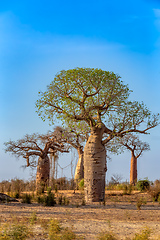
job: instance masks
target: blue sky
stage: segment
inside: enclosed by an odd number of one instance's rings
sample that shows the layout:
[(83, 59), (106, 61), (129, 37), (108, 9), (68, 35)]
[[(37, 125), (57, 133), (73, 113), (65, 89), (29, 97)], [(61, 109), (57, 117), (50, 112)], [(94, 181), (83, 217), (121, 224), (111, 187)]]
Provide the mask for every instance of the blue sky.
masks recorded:
[[(160, 112), (160, 70), (159, 66), (160, 58), (160, 4), (158, 0), (147, 0), (121, 1), (115, 0), (83, 1), (56, 1), (52, 0), (38, 1), (17, 1), (8, 0), (0, 2), (0, 131), (1, 135), (0, 140), (0, 181), (4, 179), (10, 179), (16, 177), (28, 179), (30, 175), (29, 168), (24, 171), (19, 167), (24, 164), (23, 160), (17, 161), (15, 157), (5, 153), (3, 143), (11, 139), (16, 140), (22, 138), (26, 133), (30, 134), (36, 132), (44, 133), (53, 128), (47, 122), (43, 122), (36, 114), (35, 103), (38, 98), (38, 91), (44, 91), (46, 87), (53, 79), (55, 74), (62, 69), (66, 70), (77, 67), (92, 67), (114, 72), (119, 74), (124, 82), (128, 84), (133, 91), (131, 98), (135, 100), (143, 101), (155, 113)], [(143, 136), (142, 139), (150, 144), (151, 151), (144, 153), (138, 162), (138, 177), (141, 178), (147, 177), (151, 180), (160, 179), (159, 171), (160, 161), (159, 153), (160, 139), (160, 126), (150, 131), (150, 136)], [(114, 174), (122, 175), (124, 180), (129, 179), (130, 153), (127, 152), (119, 156), (112, 156), (112, 161), (108, 162), (107, 180)], [(73, 155), (61, 156), (60, 161), (61, 166), (65, 166), (70, 163), (70, 159), (75, 157)], [(66, 176), (70, 177), (70, 169), (62, 171)]]

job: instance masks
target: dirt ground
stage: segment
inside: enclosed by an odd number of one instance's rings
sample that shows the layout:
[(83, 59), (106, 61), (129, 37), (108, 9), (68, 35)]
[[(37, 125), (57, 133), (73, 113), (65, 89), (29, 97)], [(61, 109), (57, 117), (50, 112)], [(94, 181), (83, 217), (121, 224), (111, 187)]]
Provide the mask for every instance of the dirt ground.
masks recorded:
[[(23, 204), (20, 202), (0, 203), (0, 219), (1, 223), (8, 222), (14, 217), (29, 219), (32, 213), (36, 213), (38, 219), (58, 219), (62, 225), (62, 226), (71, 228), (76, 234), (85, 236), (85, 240), (92, 240), (96, 239), (97, 234), (103, 231), (111, 231), (115, 233), (118, 237), (120, 239), (132, 238), (135, 234), (139, 232), (146, 227), (149, 227), (152, 231), (152, 239), (160, 239), (160, 204), (153, 202), (149, 195), (146, 193), (133, 192), (131, 195), (123, 195), (121, 191), (106, 191), (106, 203), (95, 203), (91, 205), (86, 205), (82, 206), (84, 196), (83, 192), (79, 191), (74, 192), (72, 191), (59, 191), (57, 195), (57, 199), (61, 195), (65, 196), (69, 201), (69, 205), (65, 206), (56, 205), (53, 207), (45, 207), (42, 205), (36, 203), (28, 204)], [(140, 210), (137, 210), (137, 201), (141, 199), (147, 204), (142, 205)], [(41, 231), (41, 227), (37, 224), (37, 235)], [(39, 235), (39, 238), (33, 238), (36, 239), (45, 239)]]

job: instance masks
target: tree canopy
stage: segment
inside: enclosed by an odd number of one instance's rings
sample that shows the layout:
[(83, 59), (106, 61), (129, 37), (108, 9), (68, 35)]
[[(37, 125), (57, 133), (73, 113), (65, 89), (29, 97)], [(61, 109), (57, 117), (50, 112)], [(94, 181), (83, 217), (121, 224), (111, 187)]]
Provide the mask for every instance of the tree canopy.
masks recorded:
[(41, 134), (35, 133), (30, 135), (28, 134), (24, 136), (24, 138), (14, 141), (11, 140), (5, 143), (4, 142), (5, 147), (5, 151), (10, 153), (16, 156), (17, 157), (21, 157), (25, 158), (27, 162), (27, 166), (36, 167), (37, 165), (36, 157), (38, 156), (42, 158), (47, 154), (52, 154), (58, 152), (68, 152), (68, 146), (64, 145), (65, 143), (63, 140), (62, 136), (54, 133), (55, 132), (49, 132), (46, 134)]
[(47, 92), (40, 92), (40, 97), (36, 104), (38, 113), (44, 120), (47, 118), (54, 123), (56, 117), (62, 121), (73, 126), (76, 123), (79, 128), (83, 130), (82, 122), (86, 123), (90, 127), (104, 127), (105, 138), (103, 143), (106, 143), (116, 136), (121, 137), (130, 132), (147, 133), (148, 130), (158, 125), (159, 123), (159, 114), (152, 114), (142, 101), (142, 103), (135, 101), (129, 101), (130, 89), (129, 91), (128, 85), (125, 85), (118, 75), (108, 71), (104, 71), (100, 69), (86, 68), (75, 68), (67, 71), (63, 70), (55, 76), (55, 78), (47, 88)]

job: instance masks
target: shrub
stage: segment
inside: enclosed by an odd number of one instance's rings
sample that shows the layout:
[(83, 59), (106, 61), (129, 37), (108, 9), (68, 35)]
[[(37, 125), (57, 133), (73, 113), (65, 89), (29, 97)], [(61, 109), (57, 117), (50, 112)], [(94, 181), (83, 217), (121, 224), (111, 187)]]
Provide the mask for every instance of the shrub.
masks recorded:
[(66, 240), (72, 240), (76, 239), (76, 235), (71, 229), (67, 228), (65, 228), (62, 232), (62, 234), (61, 239)]
[(149, 180), (145, 179), (147, 180), (140, 180), (136, 183), (138, 184), (136, 185), (138, 190), (142, 192), (145, 191), (149, 190), (150, 186), (150, 184)]
[(37, 220), (37, 216), (36, 212), (34, 212), (31, 214), (30, 223), (31, 225), (35, 224)]
[(158, 186), (152, 186), (149, 191), (150, 196), (152, 197), (153, 201), (159, 201), (158, 198), (159, 200), (160, 192), (160, 185), (156, 185)]
[(44, 196), (44, 205), (47, 206), (54, 206), (56, 204), (55, 197), (53, 193), (48, 193), (47, 196)]
[(136, 205), (138, 210), (140, 210), (142, 205), (145, 205), (147, 203), (145, 199), (141, 198), (137, 200)]
[(54, 219), (52, 219), (49, 224), (49, 230), (48, 235), (49, 233), (49, 239), (52, 240), (61, 239), (59, 238), (57, 237), (61, 237), (59, 235), (61, 231), (61, 229), (59, 221), (58, 221)]
[(102, 232), (98, 235), (97, 240), (117, 240), (117, 239), (112, 232)]
[(32, 204), (31, 203), (32, 196), (31, 195), (26, 193), (26, 195), (25, 193), (22, 197), (22, 203)]
[(149, 240), (150, 238), (151, 230), (148, 228), (144, 228), (146, 229), (142, 230), (142, 232), (138, 234), (135, 234), (135, 238), (134, 236), (133, 240)]
[(30, 234), (28, 229), (25, 225), (19, 224), (17, 225), (13, 225), (9, 228), (7, 227), (3, 228), (3, 231), (1, 231), (0, 236), (0, 240), (4, 239), (5, 240), (23, 240), (27, 239), (27, 238), (29, 235)]

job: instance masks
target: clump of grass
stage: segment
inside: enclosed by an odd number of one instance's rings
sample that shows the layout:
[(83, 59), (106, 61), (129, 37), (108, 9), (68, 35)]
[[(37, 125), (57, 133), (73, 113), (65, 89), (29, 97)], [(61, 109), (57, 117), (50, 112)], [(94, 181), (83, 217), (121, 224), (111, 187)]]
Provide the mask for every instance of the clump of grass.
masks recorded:
[(138, 199), (137, 198), (136, 206), (138, 210), (140, 210), (142, 205), (145, 205), (147, 203), (146, 199), (142, 198)]
[(67, 240), (72, 240), (76, 239), (76, 235), (71, 229), (67, 228), (65, 228), (62, 232), (62, 238), (60, 239)]
[(25, 193), (22, 197), (22, 203), (24, 203), (31, 204), (32, 196), (31, 195), (26, 193), (26, 195)]
[(131, 194), (133, 190), (133, 186), (130, 184), (126, 185), (128, 184), (123, 184), (123, 189), (122, 187), (123, 191), (123, 195), (130, 195)]
[(78, 239), (76, 235), (71, 229), (67, 228), (62, 228), (58, 220), (53, 219), (49, 221), (48, 235), (50, 240), (71, 240), (80, 239), (79, 237)]
[(151, 230), (147, 227), (140, 232), (142, 233), (135, 234), (135, 237), (131, 240), (149, 240), (150, 238)]
[(69, 205), (69, 199), (67, 199), (64, 195), (64, 198), (61, 194), (58, 199), (58, 204), (61, 205)]
[(31, 225), (35, 224), (37, 220), (37, 216), (36, 212), (33, 212), (31, 215), (30, 219), (30, 223)]
[(16, 224), (18, 225), (7, 226), (3, 226), (3, 230), (1, 231), (0, 232), (0, 240), (24, 240), (28, 238), (30, 234), (29, 230), (27, 226), (20, 224)]
[(102, 232), (97, 236), (97, 240), (118, 240), (115, 235), (111, 232)]

